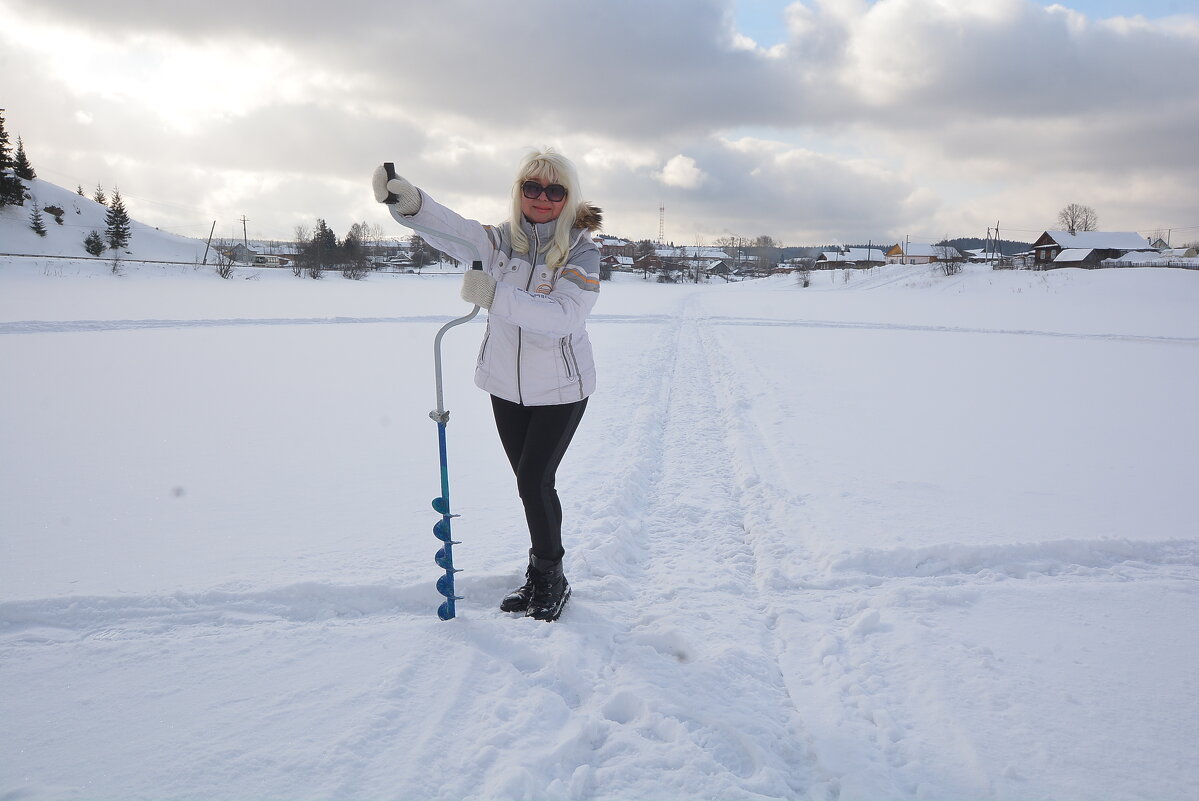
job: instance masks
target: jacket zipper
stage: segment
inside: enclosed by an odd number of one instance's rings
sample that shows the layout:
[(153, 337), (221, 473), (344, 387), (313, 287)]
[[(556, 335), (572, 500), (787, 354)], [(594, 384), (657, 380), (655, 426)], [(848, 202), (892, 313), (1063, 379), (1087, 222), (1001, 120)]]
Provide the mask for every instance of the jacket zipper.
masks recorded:
[(573, 346), (573, 333), (567, 337), (567, 346), (570, 354), (570, 358), (573, 363), (575, 375), (578, 377), (579, 393), (580, 400), (584, 399), (584, 391), (582, 378), (577, 359)]
[(482, 365), (485, 359), (486, 350), (490, 336), (490, 327), (488, 323), (479, 353), (478, 364)]
[(574, 374), (569, 357), (568, 358), (567, 347), (568, 337), (563, 337), (560, 341), (560, 351), (563, 359), (566, 372), (568, 378), (573, 378)]
[[(524, 406), (523, 399), (522, 374), (521, 366), (523, 345), (523, 329), (518, 326), (518, 345), (516, 371), (517, 375), (518, 397), (520, 404)], [(539, 234), (536, 224), (533, 225), (534, 243), (530, 257), (531, 268), (526, 283), (525, 292), (529, 291), (533, 275), (536, 271), (537, 256), (540, 250)]]
[(581, 377), (581, 372), (578, 365), (578, 361), (573, 346), (573, 334), (568, 336), (567, 341), (567, 346), (569, 354), (574, 370), (575, 374)]

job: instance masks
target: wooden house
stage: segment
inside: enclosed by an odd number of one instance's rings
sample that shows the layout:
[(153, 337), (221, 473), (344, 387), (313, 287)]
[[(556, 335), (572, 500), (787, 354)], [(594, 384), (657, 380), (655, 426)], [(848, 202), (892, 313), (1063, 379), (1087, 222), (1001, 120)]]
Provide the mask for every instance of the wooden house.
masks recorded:
[[(1118, 258), (1130, 252), (1152, 250), (1148, 239), (1135, 232), (1091, 232), (1045, 231), (1033, 244), (1036, 269), (1045, 269), (1066, 266), (1098, 266), (1103, 260)], [(1093, 256), (1084, 258), (1080, 253), (1070, 253), (1067, 259), (1058, 264), (1058, 258), (1065, 251), (1095, 251)]]
[(888, 250), (886, 254), (886, 263), (919, 264), (926, 264), (941, 261), (952, 261), (962, 259), (962, 255), (956, 248), (946, 245), (935, 245), (924, 243), (907, 243), (906, 245), (898, 244)]

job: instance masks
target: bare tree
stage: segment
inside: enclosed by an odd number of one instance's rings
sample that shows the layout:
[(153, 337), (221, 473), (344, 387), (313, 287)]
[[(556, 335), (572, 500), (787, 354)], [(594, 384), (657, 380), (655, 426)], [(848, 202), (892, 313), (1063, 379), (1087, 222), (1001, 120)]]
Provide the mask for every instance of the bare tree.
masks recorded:
[(751, 251), (758, 261), (758, 273), (768, 274), (772, 273), (780, 258), (782, 245), (769, 235), (760, 235), (752, 242)]
[(1076, 203), (1070, 203), (1059, 212), (1057, 219), (1060, 228), (1072, 234), (1082, 231), (1098, 231), (1098, 220), (1097, 213), (1092, 207)]
[(369, 226), (365, 223), (354, 223), (343, 240), (341, 246), (343, 262), (342, 267), (342, 277), (353, 280), (361, 280), (368, 272), (370, 268), (370, 260), (368, 252)]
[(961, 252), (944, 241), (935, 247), (935, 252), (937, 256), (937, 266), (945, 276), (951, 276), (960, 273), (962, 270), (963, 258)]
[(218, 276), (224, 279), (231, 279), (235, 269), (233, 256), (227, 251), (217, 251), (216, 256), (216, 266), (215, 270)]
[(418, 275), (424, 267), (438, 263), (440, 259), (440, 253), (417, 234), (413, 234), (409, 239), (411, 259)]
[(291, 264), (293, 275), (297, 277), (302, 277), (305, 261), (303, 257), (306, 248), (311, 239), (311, 231), (306, 224), (301, 223), (295, 226), (294, 233), (294, 239), (295, 243), (294, 254)]

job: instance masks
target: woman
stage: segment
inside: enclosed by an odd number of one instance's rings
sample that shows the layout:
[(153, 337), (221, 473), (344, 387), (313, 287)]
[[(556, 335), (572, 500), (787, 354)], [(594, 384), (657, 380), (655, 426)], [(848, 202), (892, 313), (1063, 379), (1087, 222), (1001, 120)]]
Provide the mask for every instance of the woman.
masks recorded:
[(582, 200), (575, 165), (552, 149), (531, 152), (522, 160), (512, 187), (511, 220), (494, 227), (467, 220), (438, 203), (400, 176), (389, 179), (382, 167), (373, 177), (376, 200), (396, 203), (398, 211), (413, 221), (431, 245), (468, 265), (476, 255), (456, 239), (470, 241), (484, 260), (484, 271), (466, 270), (461, 290), (462, 299), (488, 310), (487, 327), (479, 352), (474, 383), (489, 393), (500, 440), (514, 471), (529, 530), (531, 544), (525, 583), (501, 600), (500, 609), (551, 622), (559, 617), (572, 591), (563, 573), (562, 508), (555, 487), (556, 471), (579, 424), (595, 384), (595, 368), (585, 322), (598, 297), (600, 253), (590, 234), (600, 228), (600, 209)]

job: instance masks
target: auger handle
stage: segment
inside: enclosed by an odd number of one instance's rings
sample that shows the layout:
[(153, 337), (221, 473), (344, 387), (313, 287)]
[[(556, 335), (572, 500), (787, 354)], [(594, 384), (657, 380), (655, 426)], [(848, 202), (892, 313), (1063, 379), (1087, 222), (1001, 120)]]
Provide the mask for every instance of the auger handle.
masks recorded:
[[(397, 177), (397, 174), (395, 170), (394, 163), (386, 162), (383, 165), (388, 181), (389, 181)], [(398, 202), (398, 195), (389, 191), (388, 194), (383, 202), (386, 204), (393, 205)]]

